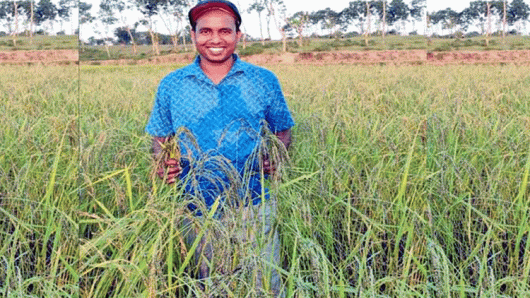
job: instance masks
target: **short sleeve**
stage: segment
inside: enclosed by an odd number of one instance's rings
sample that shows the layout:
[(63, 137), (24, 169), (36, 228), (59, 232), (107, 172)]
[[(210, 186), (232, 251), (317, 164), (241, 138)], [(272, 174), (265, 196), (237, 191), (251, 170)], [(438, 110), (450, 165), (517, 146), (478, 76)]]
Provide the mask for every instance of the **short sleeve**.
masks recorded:
[(166, 89), (165, 85), (163, 80), (159, 86), (156, 94), (155, 99), (154, 105), (147, 125), (145, 131), (153, 136), (161, 137), (165, 137), (174, 134), (174, 131), (171, 118), (170, 103), (170, 98)]
[(282, 91), (278, 80), (274, 74), (270, 73), (267, 78), (267, 84), (269, 88), (269, 95), (270, 103), (265, 114), (265, 119), (269, 125), (269, 129), (274, 133), (286, 130), (294, 126), (294, 121), (288, 107)]

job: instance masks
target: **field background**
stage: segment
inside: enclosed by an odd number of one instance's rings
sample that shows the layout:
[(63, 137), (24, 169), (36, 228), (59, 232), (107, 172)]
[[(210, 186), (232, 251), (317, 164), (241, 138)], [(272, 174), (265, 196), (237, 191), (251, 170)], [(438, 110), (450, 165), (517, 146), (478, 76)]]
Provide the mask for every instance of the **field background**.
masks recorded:
[[(485, 37), (475, 37), (455, 39), (447, 38), (427, 38), (423, 36), (395, 36), (389, 35), (384, 39), (380, 36), (370, 36), (367, 45), (363, 36), (344, 38), (306, 38), (301, 47), (296, 40), (287, 40), (287, 53), (304, 53), (346, 51), (374, 51), (397, 50), (424, 50), (431, 52), (465, 51), (530, 50), (530, 39), (526, 36), (507, 36), (504, 40), (499, 36), (494, 37), (487, 43)], [(139, 46), (135, 55), (131, 46), (110, 46), (108, 54), (104, 46), (88, 46), (82, 45), (80, 49), (80, 61), (119, 59), (145, 59), (155, 56), (150, 45)], [(265, 54), (283, 54), (281, 41), (267, 41), (262, 45), (260, 41), (247, 42), (246, 48), (241, 41), (238, 46), (238, 53), (242, 56)], [(193, 49), (188, 43), (187, 48), (180, 44), (176, 49), (171, 45), (160, 45), (161, 55), (184, 53), (190, 53)]]
[[(296, 122), (289, 162), (280, 181), (270, 182), (278, 203), (277, 227), (282, 239), (281, 272), (288, 297), (519, 297), (530, 296), (529, 186), (530, 158), (530, 76), (525, 66), (464, 66), (349, 66), (271, 65), (267, 67), (277, 74)], [(221, 239), (218, 244), (226, 249), (227, 258), (214, 258), (212, 277), (200, 284), (195, 277), (197, 268), (185, 258), (194, 250), (184, 240), (187, 229), (178, 224), (188, 216), (178, 188), (165, 187), (151, 177), (150, 138), (144, 132), (159, 79), (180, 65), (136, 66), (34, 66), (0, 66), (0, 72), (13, 74), (0, 82), (2, 120), (0, 170), (0, 295), (11, 297), (156, 297), (206, 297), (206, 292), (239, 297), (256, 294), (252, 267), (268, 262), (262, 258), (252, 258), (252, 247), (242, 244), (235, 249)], [(220, 226), (208, 219), (196, 223), (206, 230), (230, 234), (230, 227)]]

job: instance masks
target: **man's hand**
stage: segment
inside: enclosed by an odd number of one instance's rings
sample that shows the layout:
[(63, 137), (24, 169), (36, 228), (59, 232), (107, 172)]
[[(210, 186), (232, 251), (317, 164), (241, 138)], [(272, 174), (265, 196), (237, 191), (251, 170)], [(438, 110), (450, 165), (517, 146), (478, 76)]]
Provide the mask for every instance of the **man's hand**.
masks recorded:
[(176, 182), (176, 178), (181, 174), (182, 168), (178, 159), (170, 157), (168, 152), (164, 152), (162, 148), (165, 143), (170, 141), (170, 137), (154, 137), (152, 146), (153, 150), (153, 155), (156, 165), (156, 173), (161, 179), (165, 179), (166, 184), (171, 184)]
[(273, 175), (276, 170), (276, 165), (270, 160), (268, 156), (265, 156), (263, 159), (263, 170), (264, 174), (266, 174)]
[[(264, 155), (266, 156), (263, 156), (263, 170), (264, 174), (266, 174), (273, 175), (275, 172), (277, 168), (275, 163), (270, 159), (268, 155)], [(286, 149), (288, 149), (291, 143), (291, 131), (292, 130), (288, 129), (287, 130), (281, 131), (274, 133), (278, 138), (284, 145)]]
[(180, 175), (182, 171), (182, 167), (181, 167), (179, 162), (175, 159), (169, 159), (164, 161), (160, 161), (160, 163), (156, 173), (162, 179), (166, 178), (165, 181), (167, 184), (171, 184), (176, 182), (176, 178)]

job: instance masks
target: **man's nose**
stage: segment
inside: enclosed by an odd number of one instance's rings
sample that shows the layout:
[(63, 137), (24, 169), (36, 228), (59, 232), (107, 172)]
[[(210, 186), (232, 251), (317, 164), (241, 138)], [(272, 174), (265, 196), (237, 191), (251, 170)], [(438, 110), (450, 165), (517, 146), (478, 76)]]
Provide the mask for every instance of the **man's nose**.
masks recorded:
[(221, 40), (220, 36), (218, 32), (213, 32), (212, 37), (210, 41), (214, 43), (218, 42), (222, 41)]

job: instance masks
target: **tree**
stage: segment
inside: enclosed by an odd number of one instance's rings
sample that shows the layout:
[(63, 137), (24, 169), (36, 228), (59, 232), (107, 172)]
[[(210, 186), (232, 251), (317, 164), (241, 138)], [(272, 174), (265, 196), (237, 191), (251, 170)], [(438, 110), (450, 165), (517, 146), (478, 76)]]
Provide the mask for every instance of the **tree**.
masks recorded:
[(8, 32), (13, 38), (13, 44), (15, 47), (17, 42), (18, 26), (18, 17), (22, 11), (22, 7), (18, 5), (17, 1), (3, 0), (5, 1), (0, 2), (0, 20), (5, 20), (5, 25), (7, 28)]
[(35, 8), (34, 1), (32, 0), (28, 0), (30, 1), (24, 1), (20, 2), (20, 6), (22, 9), (29, 23), (29, 29), (26, 31), (29, 33), (30, 39), (30, 44), (33, 44), (33, 36), (35, 21), (35, 17), (34, 19), (35, 13)]
[(381, 32), (381, 34), (383, 38), (383, 43), (384, 41), (386, 32), (387, 22), (388, 8), (387, 1), (385, 0), (378, 0), (376, 1), (371, 1), (370, 5), (374, 11), (374, 14), (378, 16), (380, 21), (379, 23), (382, 25)]
[(333, 30), (340, 22), (340, 14), (334, 11), (327, 7), (326, 9), (311, 13), (309, 16), (309, 21), (314, 25), (320, 24), (321, 28), (325, 30), (329, 30), (329, 36), (331, 37), (333, 34)]
[(509, 5), (508, 9), (507, 10), (507, 20), (508, 24), (513, 25), (517, 23), (519, 23), (519, 32), (521, 31), (520, 24), (523, 23), (529, 19), (530, 15), (530, 6), (527, 4), (522, 0), (513, 0)]
[(463, 23), (467, 26), (478, 23), (480, 27), (483, 35), (486, 31), (485, 26), (486, 19), (487, 21), (488, 13), (487, 6), (485, 1), (479, 0), (481, 1), (472, 1), (469, 6), (462, 11), (462, 17)]
[[(352, 1), (354, 2), (349, 2), (348, 7), (344, 8), (340, 13), (341, 23), (345, 26), (347, 26), (354, 23), (355, 20), (359, 20), (357, 19), (362, 15), (360, 6), (364, 6), (364, 4), (360, 1)], [(362, 23), (363, 23), (361, 20), (361, 31), (363, 31)]]
[[(113, 9), (113, 2), (110, 0), (103, 0), (99, 6), (98, 16), (99, 20), (103, 23), (104, 29), (105, 40), (107, 41), (111, 40), (110, 35), (110, 27), (118, 21), (114, 14)], [(105, 47), (108, 57), (110, 58), (109, 44), (105, 41)]]
[(144, 19), (140, 23), (147, 26), (151, 39), (152, 48), (155, 55), (159, 55), (160, 53), (159, 47), (158, 36), (153, 29), (153, 20), (154, 16), (158, 15), (162, 6), (168, 1), (166, 0), (136, 0), (136, 5), (144, 17)]
[(72, 33), (74, 31), (73, 24), (73, 20), (71, 20), (72, 13), (73, 9), (77, 7), (77, 1), (75, 0), (60, 0), (59, 3), (59, 7), (57, 10), (57, 14), (60, 19), (61, 29), (62, 31), (63, 24), (63, 20), (66, 21), (72, 21), (71, 24), (71, 29)]
[(273, 12), (270, 7), (271, 7), (270, 4), (277, 0), (263, 0), (265, 9), (267, 10), (266, 19), (267, 26), (266, 24), (268, 39), (271, 40), (271, 36), (270, 23), (273, 18)]
[(389, 4), (387, 20), (389, 25), (393, 25), (399, 21), (402, 21), (403, 31), (405, 27), (405, 23), (409, 16), (410, 10), (408, 6), (402, 1), (404, 0), (392, 0)]
[(298, 35), (299, 40), (298, 41), (299, 46), (303, 46), (303, 32), (309, 20), (309, 15), (307, 12), (299, 11), (294, 14), (290, 17), (288, 19), (288, 23), (289, 23), (291, 27), (295, 29)]
[(289, 23), (287, 19), (286, 12), (286, 8), (284, 2), (281, 0), (273, 0), (268, 3), (270, 12), (273, 18), (275, 24), (282, 37), (282, 48), (283, 52), (287, 52), (286, 39), (286, 32), (289, 28)]
[(78, 2), (79, 18), (80, 26), (83, 24), (92, 23), (95, 19), (95, 17), (91, 15), (90, 11), (92, 7), (92, 4), (89, 4), (85, 2), (80, 1)]
[(40, 0), (37, 4), (35, 11), (35, 24), (45, 27), (45, 23), (48, 22), (48, 32), (52, 31), (54, 21), (57, 16), (57, 7), (49, 0)]
[[(161, 4), (161, 9), (159, 15), (168, 32), (172, 32), (174, 34), (170, 34), (170, 39), (176, 52), (178, 46), (178, 39), (179, 33), (183, 34), (180, 30), (186, 22), (187, 12), (189, 9), (187, 1), (183, 0), (167, 0)], [(173, 21), (175, 21), (175, 26)]]
[(133, 54), (137, 54), (137, 48), (134, 36), (132, 32), (127, 19), (127, 15), (132, 12), (134, 6), (129, 2), (122, 0), (103, 0), (100, 5), (100, 16), (104, 24), (111, 25), (117, 22), (119, 20), (114, 16), (116, 15), (120, 17), (119, 21), (121, 26), (129, 36), (128, 39), (132, 45)]
[(413, 32), (415, 29), (415, 21), (421, 21), (423, 17), (423, 15), (426, 5), (426, 0), (412, 0), (410, 6), (410, 16), (412, 17), (413, 23)]
[(446, 8), (446, 9), (435, 12), (430, 15), (431, 20), (434, 25), (441, 24), (442, 30), (446, 29), (450, 29), (450, 34), (453, 35), (455, 31), (455, 29), (458, 25), (462, 24), (461, 19), (461, 14), (455, 11), (450, 8)]
[(136, 30), (135, 28), (129, 28), (119, 27), (114, 30), (114, 34), (116, 37), (118, 43), (127, 44), (133, 44), (134, 40), (135, 40), (137, 35)]
[[(373, 14), (378, 12), (378, 7), (382, 7), (382, 3), (379, 1), (366, 1), (359, 0), (355, 1), (349, 2), (349, 6), (344, 9), (340, 14), (341, 23), (344, 27), (355, 22), (356, 20), (360, 30), (364, 34), (365, 38), (365, 44), (368, 45), (368, 36), (371, 32), (371, 17)], [(379, 10), (379, 14), (384, 14), (383, 10)]]
[(57, 15), (57, 7), (49, 0), (40, 0), (37, 4), (35, 14), (35, 21), (37, 25), (44, 25), (45, 21), (49, 23), (49, 28), (48, 32), (52, 32), (51, 31), (53, 27), (53, 22), (55, 19)]
[(263, 31), (262, 28), (262, 21), (261, 14), (264, 9), (265, 11), (264, 1), (262, 0), (255, 0), (250, 6), (247, 11), (250, 13), (255, 10), (258, 14), (260, 30), (260, 36), (262, 45), (264, 45)]

